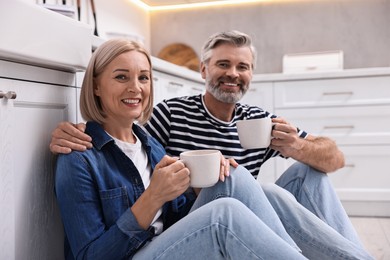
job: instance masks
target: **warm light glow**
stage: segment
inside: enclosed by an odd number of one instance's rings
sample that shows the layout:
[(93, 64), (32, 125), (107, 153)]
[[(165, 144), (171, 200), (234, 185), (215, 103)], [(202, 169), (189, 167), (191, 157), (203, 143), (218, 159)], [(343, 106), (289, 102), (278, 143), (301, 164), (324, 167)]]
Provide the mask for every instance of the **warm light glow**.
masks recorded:
[(180, 9), (185, 9), (203, 7), (219, 6), (223, 6), (239, 4), (253, 3), (260, 2), (267, 2), (276, 1), (274, 0), (233, 0), (219, 1), (203, 2), (199, 3), (179, 4), (174, 5), (156, 6), (150, 6), (144, 3), (143, 1), (139, 0), (131, 0), (133, 3), (149, 11), (169, 10)]

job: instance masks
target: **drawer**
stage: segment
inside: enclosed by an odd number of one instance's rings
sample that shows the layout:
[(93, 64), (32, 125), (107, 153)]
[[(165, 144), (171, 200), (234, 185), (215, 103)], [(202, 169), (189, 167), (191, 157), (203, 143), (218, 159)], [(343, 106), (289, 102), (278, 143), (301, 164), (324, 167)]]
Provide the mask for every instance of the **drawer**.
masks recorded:
[(327, 108), (297, 109), (276, 109), (275, 114), (282, 117), (292, 124), (314, 135), (326, 136), (331, 138), (336, 141), (339, 145), (344, 144), (378, 144), (376, 145), (390, 144), (390, 105), (385, 106), (372, 106), (350, 107), (331, 107)]
[(305, 80), (278, 82), (274, 82), (275, 92), (275, 108), (313, 107), (344, 106), (390, 104), (390, 76), (376, 76), (374, 77), (364, 77), (333, 79), (311, 80)]
[(273, 100), (273, 84), (271, 83), (251, 83), (251, 85), (247, 92), (239, 102), (243, 104), (245, 104), (254, 105), (259, 107), (270, 112), (272, 112), (274, 107)]
[(346, 166), (334, 173), (328, 174), (341, 200), (370, 201), (390, 201), (390, 173), (389, 169), (390, 155), (390, 145), (385, 146), (338, 146), (344, 153), (346, 161)]

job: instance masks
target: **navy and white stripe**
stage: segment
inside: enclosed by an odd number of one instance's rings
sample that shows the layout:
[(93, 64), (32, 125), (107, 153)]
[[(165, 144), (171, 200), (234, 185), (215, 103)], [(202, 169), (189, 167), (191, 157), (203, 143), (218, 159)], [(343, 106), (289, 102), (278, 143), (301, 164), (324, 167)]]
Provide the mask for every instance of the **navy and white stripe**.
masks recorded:
[[(277, 117), (258, 107), (240, 104), (236, 104), (235, 114), (231, 122), (224, 122), (212, 116), (207, 110), (203, 103), (202, 95), (175, 98), (167, 100), (165, 100), (157, 105), (154, 109), (152, 117), (149, 122), (145, 125), (146, 130), (164, 146), (168, 154), (172, 156), (178, 156), (183, 151), (199, 149), (219, 149), (226, 158), (234, 158), (241, 165), (247, 168), (253, 175), (257, 175), (261, 165), (269, 158), (280, 155), (277, 151), (270, 149), (243, 149), (240, 144), (236, 127), (236, 121), (246, 119), (268, 117)], [(307, 134), (303, 131), (298, 132), (302, 138)]]

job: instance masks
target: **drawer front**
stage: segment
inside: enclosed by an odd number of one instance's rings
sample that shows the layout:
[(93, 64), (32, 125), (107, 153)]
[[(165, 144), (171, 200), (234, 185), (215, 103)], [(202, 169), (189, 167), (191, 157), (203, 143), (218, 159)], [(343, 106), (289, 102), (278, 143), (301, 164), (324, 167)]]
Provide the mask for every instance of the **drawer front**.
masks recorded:
[(328, 174), (341, 200), (378, 201), (390, 201), (390, 163), (390, 145), (385, 146), (340, 146), (340, 148), (344, 153), (346, 161), (346, 166), (334, 173)]
[(272, 83), (252, 83), (249, 88), (247, 92), (239, 102), (243, 104), (245, 104), (254, 105), (259, 107), (270, 112), (272, 112), (274, 107), (273, 100), (273, 87)]
[(301, 109), (276, 109), (275, 112), (278, 116), (284, 117), (290, 123), (314, 135), (326, 136), (331, 138), (336, 141), (339, 145), (344, 144), (378, 144), (376, 145), (390, 144), (390, 105), (386, 106), (372, 106), (350, 107), (335, 107), (323, 108)]
[(292, 108), (296, 107), (341, 106), (366, 105), (371, 104), (390, 104), (390, 76), (379, 76), (375, 77), (368, 77), (335, 79), (313, 80), (305, 80), (282, 82), (275, 82), (275, 108)]

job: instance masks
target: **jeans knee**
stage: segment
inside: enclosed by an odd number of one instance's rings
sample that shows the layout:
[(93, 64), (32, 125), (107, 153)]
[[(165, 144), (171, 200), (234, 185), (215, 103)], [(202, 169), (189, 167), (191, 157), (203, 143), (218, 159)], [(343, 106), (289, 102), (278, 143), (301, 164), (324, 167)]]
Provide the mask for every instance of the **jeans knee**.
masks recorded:
[(273, 200), (283, 200), (290, 199), (294, 197), (291, 193), (277, 185), (273, 183), (263, 183), (265, 184), (261, 184), (261, 186), (265, 194), (270, 201)]
[(242, 186), (245, 187), (247, 186), (249, 182), (256, 182), (256, 180), (246, 168), (242, 166), (238, 166), (237, 168), (231, 168), (230, 175), (225, 181), (233, 182), (231, 183), (236, 187)]

